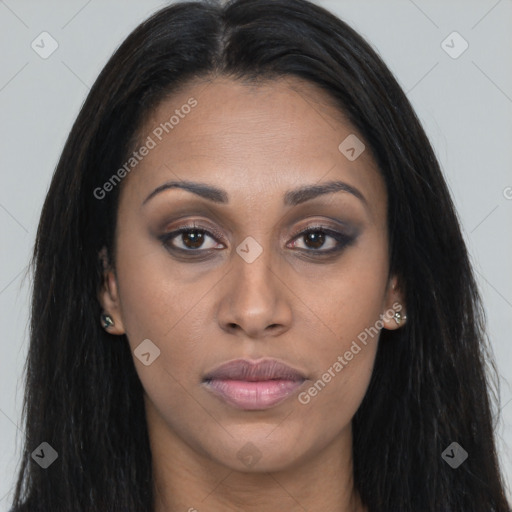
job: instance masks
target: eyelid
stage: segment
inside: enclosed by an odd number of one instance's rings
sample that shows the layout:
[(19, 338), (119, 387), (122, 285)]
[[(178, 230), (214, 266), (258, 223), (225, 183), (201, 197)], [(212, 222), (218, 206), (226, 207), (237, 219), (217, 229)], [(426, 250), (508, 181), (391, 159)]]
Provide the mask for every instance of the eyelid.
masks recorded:
[[(163, 236), (166, 236), (170, 234), (178, 234), (183, 231), (196, 229), (212, 235), (219, 241), (226, 242), (226, 237), (220, 230), (213, 226), (203, 226), (198, 223), (201, 221), (191, 221), (166, 232)], [(350, 235), (339, 231), (340, 228), (336, 228), (322, 224), (319, 220), (309, 225), (297, 229), (290, 235), (292, 240), (293, 240), (302, 234), (317, 230), (321, 230), (327, 233), (337, 234), (349, 237)]]
[(302, 234), (317, 230), (325, 231), (327, 234), (332, 233), (341, 235), (346, 236), (350, 235), (339, 231), (342, 228), (336, 228), (323, 224), (319, 221), (313, 222), (313, 223), (304, 227), (298, 229), (293, 232), (291, 236), (293, 241), (293, 239)]
[(191, 221), (170, 230), (166, 232), (163, 236), (166, 236), (172, 234), (178, 234), (184, 231), (197, 229), (196, 230), (204, 231), (208, 235), (212, 235), (219, 241), (226, 242), (226, 237), (221, 231), (216, 228), (212, 226), (204, 226), (199, 224), (199, 221)]

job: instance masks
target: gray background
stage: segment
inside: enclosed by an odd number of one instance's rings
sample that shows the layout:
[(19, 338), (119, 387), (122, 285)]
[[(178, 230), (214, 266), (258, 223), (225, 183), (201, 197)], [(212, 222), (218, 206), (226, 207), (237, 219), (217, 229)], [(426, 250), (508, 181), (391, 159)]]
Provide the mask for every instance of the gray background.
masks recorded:
[[(320, 4), (338, 14), (370, 41), (394, 73), (414, 106), (435, 149), (454, 197), (483, 296), (488, 319), (489, 334), (499, 369), (501, 390), (501, 420), (497, 428), (498, 448), (507, 481), (512, 482), (512, 344), (509, 339), (512, 326), (512, 151), (512, 70), (509, 62), (512, 51), (512, 0), (444, 1), (410, 0), (377, 1), (319, 0)], [(24, 278), (44, 197), (67, 134), (90, 87), (110, 55), (134, 27), (163, 4), (156, 1), (87, 0), (57, 1), (0, 0), (0, 37), (3, 63), (0, 68), (0, 104), (2, 121), (0, 127), (1, 184), (0, 193), (0, 330), (2, 334), (0, 368), (2, 391), (0, 398), (0, 509), (7, 509), (21, 447), (20, 417), (23, 392), (22, 373), (27, 347), (30, 278)], [(52, 55), (43, 60), (30, 45), (44, 31), (49, 32), (59, 45)], [(441, 44), (455, 30), (469, 43), (469, 48), (456, 59), (448, 55)], [(461, 40), (447, 39), (452, 53), (462, 49)]]

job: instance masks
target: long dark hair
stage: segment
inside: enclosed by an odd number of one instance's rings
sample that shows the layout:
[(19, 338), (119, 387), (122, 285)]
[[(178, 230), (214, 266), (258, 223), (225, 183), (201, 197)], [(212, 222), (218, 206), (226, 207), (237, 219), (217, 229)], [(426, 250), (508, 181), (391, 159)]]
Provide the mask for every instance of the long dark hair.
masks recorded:
[[(509, 512), (496, 453), (489, 370), (496, 371), (485, 335), (483, 310), (454, 207), (433, 150), (405, 94), (378, 55), (353, 29), (324, 9), (304, 0), (236, 0), (225, 3), (209, 1), (178, 3), (162, 9), (136, 28), (112, 56), (93, 86), (68, 137), (44, 203), (33, 254), (34, 274), (30, 346), (27, 362), (23, 418), (27, 433), (13, 505), (19, 511), (151, 511), (153, 506), (151, 460), (141, 386), (126, 339), (108, 335), (99, 324), (100, 306), (97, 297), (103, 271), (97, 254), (104, 245), (112, 255), (119, 186), (100, 200), (92, 193), (125, 163), (145, 115), (164, 98), (196, 78), (220, 75), (247, 80), (299, 76), (327, 92), (370, 147), (387, 186), (390, 253), (390, 273), (396, 274), (405, 293), (408, 321), (403, 329), (382, 332), (371, 381), (364, 399), (353, 420), (354, 482), (370, 512), (428, 512)], [(30, 456), (41, 442), (47, 442), (58, 452), (58, 460), (44, 470)], [(455, 470), (440, 455), (454, 441), (468, 453), (468, 458)]]

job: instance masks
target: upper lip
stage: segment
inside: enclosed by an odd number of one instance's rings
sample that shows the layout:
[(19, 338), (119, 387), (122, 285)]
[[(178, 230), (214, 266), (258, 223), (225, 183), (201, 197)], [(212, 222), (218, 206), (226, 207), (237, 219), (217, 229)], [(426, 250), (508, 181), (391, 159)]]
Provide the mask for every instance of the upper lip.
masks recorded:
[(275, 359), (265, 359), (256, 361), (244, 359), (236, 359), (222, 364), (210, 372), (205, 375), (204, 380), (209, 381), (216, 379), (228, 380), (261, 381), (277, 379), (298, 381), (306, 378), (302, 372), (286, 364)]

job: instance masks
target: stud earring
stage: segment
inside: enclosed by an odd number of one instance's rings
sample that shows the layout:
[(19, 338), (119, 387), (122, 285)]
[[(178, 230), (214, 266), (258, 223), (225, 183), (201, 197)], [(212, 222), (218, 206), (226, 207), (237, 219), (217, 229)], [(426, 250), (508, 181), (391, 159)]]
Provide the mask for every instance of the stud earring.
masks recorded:
[(407, 316), (399, 311), (396, 311), (394, 315), (394, 319), (397, 325), (399, 325), (408, 318), (407, 317)]
[(101, 315), (102, 328), (107, 329), (112, 326), (114, 326), (114, 321), (112, 317), (109, 314), (103, 313)]

